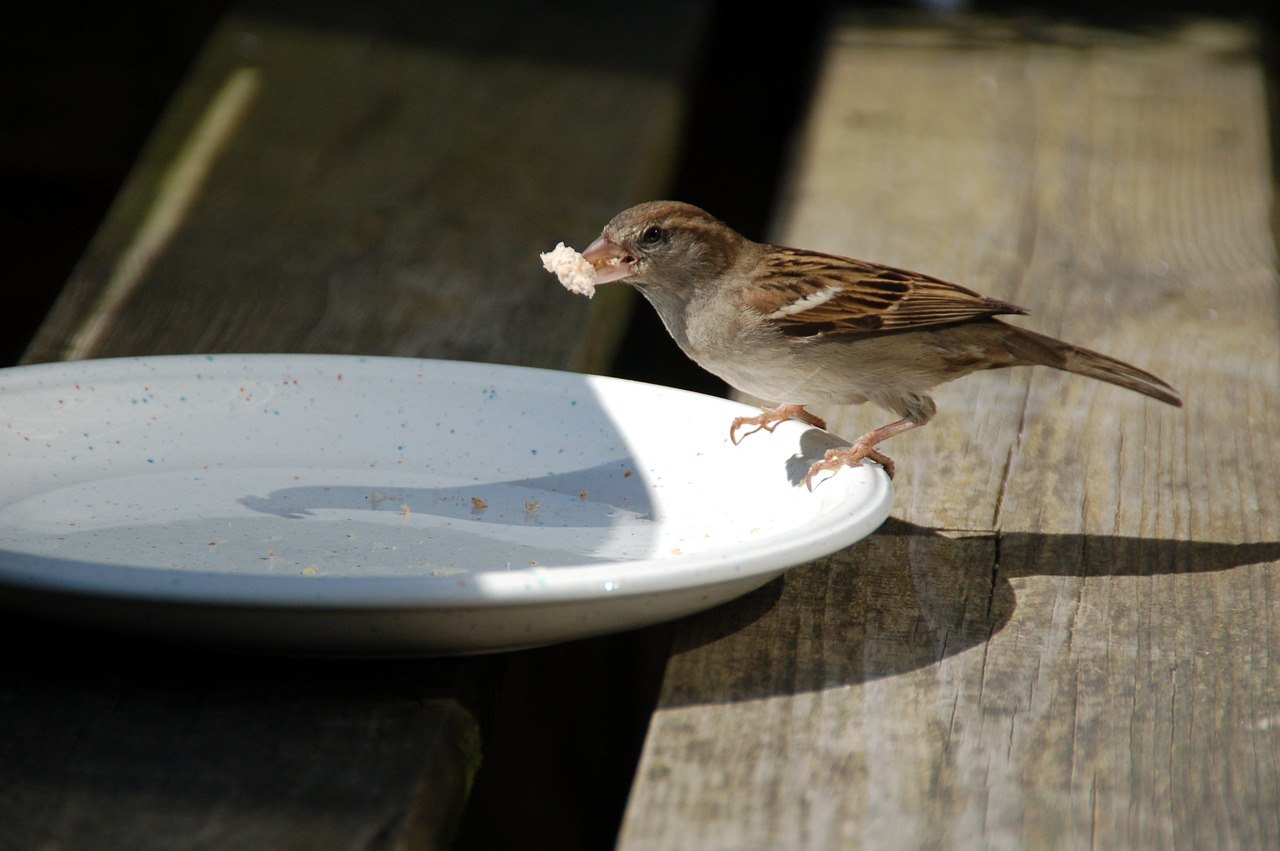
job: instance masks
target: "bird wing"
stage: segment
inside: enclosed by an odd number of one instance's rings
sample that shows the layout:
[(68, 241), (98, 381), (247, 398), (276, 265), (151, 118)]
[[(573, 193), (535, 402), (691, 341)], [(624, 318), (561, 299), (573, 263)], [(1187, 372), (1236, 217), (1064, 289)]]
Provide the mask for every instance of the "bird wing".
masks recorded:
[(822, 253), (780, 247), (771, 249), (762, 260), (759, 285), (751, 288), (747, 297), (750, 307), (787, 335), (801, 336), (879, 333), (912, 330), (961, 322), (1003, 314), (1026, 314), (1025, 308), (990, 298), (958, 285), (915, 272)]

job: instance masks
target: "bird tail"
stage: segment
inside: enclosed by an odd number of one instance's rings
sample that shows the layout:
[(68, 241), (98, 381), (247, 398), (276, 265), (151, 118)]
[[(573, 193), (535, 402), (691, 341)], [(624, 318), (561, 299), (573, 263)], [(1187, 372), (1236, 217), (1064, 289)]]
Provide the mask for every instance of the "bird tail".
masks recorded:
[(1103, 354), (1069, 344), (1051, 337), (1001, 322), (1001, 324), (1017, 332), (1005, 338), (1011, 354), (1021, 363), (1028, 365), (1044, 365), (1107, 382), (1148, 396), (1180, 408), (1183, 402), (1173, 387), (1162, 379), (1144, 370)]

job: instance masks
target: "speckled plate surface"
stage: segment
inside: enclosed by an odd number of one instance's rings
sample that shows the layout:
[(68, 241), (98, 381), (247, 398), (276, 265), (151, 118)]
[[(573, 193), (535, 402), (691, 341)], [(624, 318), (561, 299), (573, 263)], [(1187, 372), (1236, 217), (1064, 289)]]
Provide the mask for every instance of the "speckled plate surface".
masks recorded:
[(429, 360), (293, 355), (205, 356), (201, 355), (73, 362), (0, 370), (0, 604), (77, 621), (271, 652), (390, 655), (474, 653), (537, 645), (645, 625), (710, 607), (753, 589), (790, 567), (844, 547), (875, 530), (890, 510), (891, 485), (878, 466), (844, 469), (809, 492), (800, 481), (809, 463), (840, 441), (824, 432), (792, 422), (733, 446), (726, 439), (731, 418), (754, 410), (726, 400), (628, 381), (525, 368)]

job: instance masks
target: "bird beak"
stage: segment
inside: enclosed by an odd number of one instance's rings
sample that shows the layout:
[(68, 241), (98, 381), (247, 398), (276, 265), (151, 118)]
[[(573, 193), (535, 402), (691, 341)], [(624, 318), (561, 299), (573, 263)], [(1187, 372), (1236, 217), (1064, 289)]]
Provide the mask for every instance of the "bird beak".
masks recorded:
[(621, 280), (635, 273), (636, 258), (614, 243), (602, 236), (589, 245), (582, 253), (583, 257), (596, 268), (595, 284), (602, 284)]

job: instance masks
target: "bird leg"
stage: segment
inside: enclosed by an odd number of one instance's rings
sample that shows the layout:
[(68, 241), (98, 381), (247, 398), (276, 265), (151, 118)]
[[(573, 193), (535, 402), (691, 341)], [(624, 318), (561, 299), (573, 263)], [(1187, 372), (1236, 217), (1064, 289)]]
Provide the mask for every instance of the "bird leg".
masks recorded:
[(813, 478), (824, 470), (836, 470), (845, 465), (855, 465), (868, 458), (881, 465), (891, 479), (894, 474), (894, 462), (889, 458), (874, 448), (878, 443), (903, 432), (924, 424), (928, 419), (914, 418), (909, 416), (878, 428), (860, 437), (849, 448), (829, 450), (821, 461), (815, 462), (810, 468), (805, 480), (809, 490), (813, 491)]
[[(796, 419), (824, 430), (827, 426), (825, 420), (807, 411), (803, 405), (793, 404), (786, 404), (765, 410), (759, 415), (752, 417), (739, 417), (734, 420), (730, 429), (730, 440), (735, 446), (747, 436), (762, 429), (771, 433), (775, 430), (778, 424), (789, 419)], [(757, 426), (740, 437), (736, 436), (737, 429), (746, 425)]]

